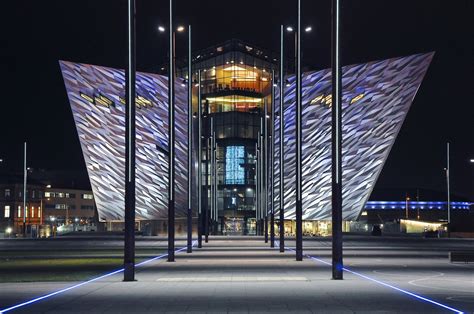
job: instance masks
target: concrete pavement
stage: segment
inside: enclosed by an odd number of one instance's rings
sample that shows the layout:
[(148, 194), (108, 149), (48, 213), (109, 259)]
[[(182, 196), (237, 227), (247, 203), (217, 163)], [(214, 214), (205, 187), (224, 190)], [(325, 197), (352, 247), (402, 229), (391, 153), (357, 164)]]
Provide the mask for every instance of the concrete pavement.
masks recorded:
[[(453, 311), (402, 292), (396, 288), (423, 296), (447, 306), (466, 312), (474, 312), (474, 264), (450, 264), (447, 259), (447, 251), (454, 246), (467, 247), (473, 242), (409, 241), (392, 239), (375, 241), (349, 237), (345, 242), (345, 266), (356, 273), (345, 272), (343, 281), (331, 280), (330, 267), (324, 263), (330, 261), (330, 242), (326, 239), (305, 241), (305, 253), (318, 258), (318, 260), (306, 257), (303, 262), (296, 262), (292, 252), (279, 253), (277, 249), (272, 249), (259, 238), (229, 238), (212, 238), (202, 249), (196, 249), (192, 254), (180, 253), (176, 255), (176, 262), (169, 263), (162, 259), (151, 262), (138, 269), (136, 282), (123, 282), (121, 273), (87, 284), (15, 310), (20, 313), (213, 313), (261, 313), (268, 312), (313, 313), (380, 313), (384, 312), (425, 313), (447, 313)], [(0, 284), (0, 309), (74, 284), (69, 283)], [(177, 248), (185, 244), (179, 241)]]

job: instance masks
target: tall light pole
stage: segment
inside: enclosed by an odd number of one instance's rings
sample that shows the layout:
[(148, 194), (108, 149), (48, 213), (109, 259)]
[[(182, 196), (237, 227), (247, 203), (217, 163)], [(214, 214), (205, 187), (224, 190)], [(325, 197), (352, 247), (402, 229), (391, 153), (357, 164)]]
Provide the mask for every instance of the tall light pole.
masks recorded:
[[(210, 207), (210, 212), (209, 210), (209, 206), (206, 207), (205, 224), (205, 242), (208, 243), (209, 229), (209, 224), (210, 216), (214, 218), (215, 210), (215, 206), (214, 197), (216, 192), (214, 176), (215, 174), (214, 167), (215, 169), (215, 154), (214, 145), (215, 141), (214, 136), (214, 120), (211, 116), (209, 120), (210, 122), (210, 139), (211, 145), (210, 149), (211, 169), (210, 168), (211, 173), (211, 177), (210, 202), (211, 202)], [(207, 166), (209, 162), (207, 159)]]
[(274, 147), (274, 143), (275, 135), (274, 137), (275, 125), (275, 72), (276, 71), (272, 70), (272, 97), (271, 117), (270, 148), (271, 146), (270, 153), (270, 161), (269, 163), (271, 168), (270, 173), (271, 179), (270, 177), (271, 189), (270, 196), (271, 200), (270, 223), (270, 244), (271, 248), (274, 248), (275, 237), (274, 218), (275, 205), (274, 202), (274, 191), (275, 187), (274, 180), (274, 152), (275, 154)]
[(202, 214), (202, 110), (201, 87), (201, 71), (199, 68), (197, 82), (198, 86), (198, 177), (197, 175), (198, 187), (198, 248), (202, 248), (202, 231), (203, 227)]
[(260, 132), (258, 132), (257, 137), (257, 142), (255, 146), (255, 178), (255, 206), (256, 214), (255, 235), (259, 235), (259, 218), (260, 204), (261, 206), (260, 199), (260, 171), (259, 160), (260, 156), (259, 150), (260, 136)]
[(295, 211), (296, 215), (296, 261), (303, 261), (302, 225), (302, 123), (301, 110), (302, 112), (301, 103), (301, 49), (301, 0), (298, 0), (297, 28), (296, 35), (296, 207)]
[(213, 175), (214, 181), (213, 180), (214, 189), (213, 198), (214, 216), (216, 223), (215, 225), (217, 229), (218, 227), (218, 203), (217, 199), (218, 193), (218, 171), (217, 160), (218, 162), (217, 155), (217, 148), (216, 133), (215, 128), (212, 135), (213, 143), (212, 147), (213, 151), (213, 157), (214, 171)]
[(285, 251), (284, 240), (284, 172), (284, 87), (285, 87), (284, 83), (285, 79), (284, 70), (284, 27), (285, 26), (281, 25), (280, 30), (280, 60), (279, 81), (280, 85), (279, 92), (279, 133), (280, 131), (279, 139), (280, 137), (279, 148), (280, 152), (279, 157), (279, 183), (280, 181), (279, 190), (279, 246), (281, 254)]
[(187, 224), (187, 253), (192, 253), (192, 124), (193, 120), (192, 109), (192, 52), (191, 41), (192, 37), (191, 30), (191, 25), (188, 25), (188, 201)]
[(174, 252), (175, 240), (175, 186), (175, 156), (175, 136), (174, 117), (175, 111), (174, 104), (175, 100), (174, 95), (175, 67), (174, 69), (175, 53), (175, 33), (173, 30), (173, 15), (172, 6), (173, 0), (169, 0), (169, 62), (168, 85), (168, 124), (169, 128), (168, 133), (168, 148), (169, 152), (168, 175), (168, 262), (174, 262), (175, 260)]
[(451, 211), (450, 196), (450, 144), (448, 141), (447, 146), (447, 157), (446, 162), (447, 160), (446, 169), (446, 175), (447, 195), (447, 213), (448, 231), (448, 235), (450, 231), (451, 214), (450, 211)]
[(332, 71), (332, 165), (332, 278), (336, 280), (343, 280), (342, 231), (342, 71), (340, 53), (340, 0), (332, 0)]
[(25, 140), (24, 145), (24, 168), (23, 166), (24, 173), (23, 192), (23, 236), (26, 237), (26, 217), (27, 213), (26, 204), (26, 191), (27, 179), (27, 143)]
[(264, 99), (264, 124), (263, 143), (262, 141), (264, 156), (262, 162), (264, 173), (264, 194), (263, 192), (264, 198), (263, 197), (264, 204), (264, 239), (265, 243), (268, 243), (268, 187), (269, 183), (268, 176), (268, 159), (269, 161), (268, 152), (268, 103), (266, 99)]
[(259, 145), (260, 149), (259, 154), (259, 162), (260, 178), (259, 182), (260, 184), (259, 188), (260, 188), (259, 198), (260, 202), (260, 214), (259, 218), (260, 224), (260, 234), (263, 235), (264, 233), (264, 212), (266, 207), (265, 204), (265, 200), (266, 196), (264, 188), (265, 181), (264, 158), (264, 129), (263, 131), (264, 125), (264, 119), (261, 115), (260, 122), (260, 140)]
[(136, 77), (135, 60), (135, 0), (128, 0), (128, 30), (127, 34), (128, 44), (128, 50), (127, 67), (125, 75), (126, 110), (125, 114), (126, 126), (126, 131), (125, 140), (126, 144), (125, 161), (126, 166), (125, 173), (125, 224), (124, 247), (124, 281), (135, 281), (135, 108), (135, 81)]

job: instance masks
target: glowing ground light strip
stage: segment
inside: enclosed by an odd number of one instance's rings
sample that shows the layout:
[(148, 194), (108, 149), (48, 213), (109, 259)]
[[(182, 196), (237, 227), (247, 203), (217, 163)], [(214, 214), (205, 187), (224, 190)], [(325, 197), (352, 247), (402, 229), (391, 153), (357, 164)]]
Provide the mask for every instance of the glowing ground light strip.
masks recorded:
[[(103, 275), (89, 280), (57, 291), (44, 295), (22, 303), (0, 310), (0, 314), (8, 312), (18, 308), (26, 306), (51, 297), (68, 291), (99, 280), (123, 272), (125, 268), (122, 268)], [(137, 267), (144, 265), (151, 262), (162, 258), (167, 256), (169, 254), (163, 254), (135, 265)], [(183, 251), (188, 247), (184, 247), (174, 251), (177, 253)], [(193, 248), (196, 242), (197, 241), (193, 241)]]
[[(461, 311), (430, 299), (414, 293), (397, 287), (368, 276), (362, 274), (342, 266), (342, 270), (352, 274), (368, 280), (398, 291), (416, 298), (423, 301), (433, 304), (454, 312), (460, 314), (465, 313)], [(306, 254), (305, 256), (315, 261), (317, 261), (326, 265), (331, 266), (332, 264), (328, 262), (312, 256)], [(290, 251), (295, 252), (295, 250), (286, 247), (284, 248)]]

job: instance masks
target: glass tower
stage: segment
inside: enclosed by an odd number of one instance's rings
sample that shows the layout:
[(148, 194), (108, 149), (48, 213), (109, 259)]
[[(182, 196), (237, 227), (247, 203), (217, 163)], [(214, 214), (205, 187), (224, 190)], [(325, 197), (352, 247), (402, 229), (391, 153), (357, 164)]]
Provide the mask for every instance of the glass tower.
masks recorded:
[[(256, 234), (256, 145), (264, 115), (266, 103), (269, 115), (271, 111), (272, 70), (277, 69), (277, 59), (271, 53), (234, 39), (193, 54), (193, 81), (197, 84), (197, 72), (201, 70), (201, 103), (203, 115), (202, 149), (203, 171), (203, 211), (210, 213), (212, 207), (216, 206), (209, 216), (210, 234), (239, 235)], [(216, 180), (213, 179), (212, 154), (213, 136), (215, 136), (215, 146)], [(197, 88), (194, 88), (193, 102), (195, 106), (193, 110), (197, 112), (198, 99)], [(214, 199), (213, 182), (218, 189)]]

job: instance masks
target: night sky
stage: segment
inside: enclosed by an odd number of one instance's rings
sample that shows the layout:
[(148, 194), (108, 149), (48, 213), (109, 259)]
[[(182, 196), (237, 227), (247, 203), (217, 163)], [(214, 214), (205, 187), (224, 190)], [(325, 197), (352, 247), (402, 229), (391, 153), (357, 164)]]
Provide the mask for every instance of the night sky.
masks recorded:
[[(343, 7), (342, 48), (344, 65), (432, 51), (436, 53), (378, 181), (376, 190), (395, 189), (411, 191), (417, 188), (444, 192), (445, 186), (446, 141), (452, 142), (451, 169), (453, 193), (459, 197), (474, 200), (474, 164), (468, 161), (474, 157), (474, 105), (473, 100), (474, 40), (474, 0), (345, 0)], [(63, 0), (59, 1), (15, 0), (2, 3), (0, 21), (2, 30), (0, 51), (1, 71), (0, 156), (4, 161), (0, 166), (3, 171), (22, 171), (22, 141), (27, 140), (29, 144), (29, 167), (70, 172), (79, 180), (86, 180), (87, 176), (80, 146), (59, 67), (58, 60), (64, 60), (123, 68), (126, 60), (126, 0)], [(238, 38), (260, 47), (279, 52), (279, 25), (296, 21), (296, 0), (240, 0), (235, 2), (218, 0), (175, 0), (176, 23), (193, 24), (193, 46), (198, 50), (232, 38)], [(156, 30), (158, 24), (167, 24), (168, 1), (137, 0), (137, 70), (156, 73), (166, 59), (166, 38)], [(330, 0), (303, 0), (303, 25), (311, 25), (315, 31), (303, 38), (303, 65), (313, 70), (330, 67)], [(186, 55), (186, 37), (177, 37), (177, 58)]]

